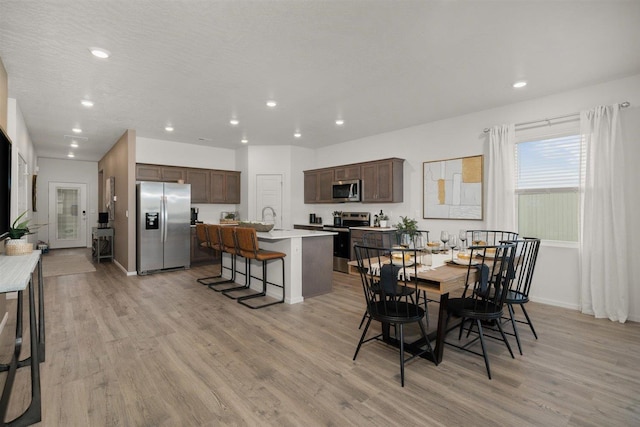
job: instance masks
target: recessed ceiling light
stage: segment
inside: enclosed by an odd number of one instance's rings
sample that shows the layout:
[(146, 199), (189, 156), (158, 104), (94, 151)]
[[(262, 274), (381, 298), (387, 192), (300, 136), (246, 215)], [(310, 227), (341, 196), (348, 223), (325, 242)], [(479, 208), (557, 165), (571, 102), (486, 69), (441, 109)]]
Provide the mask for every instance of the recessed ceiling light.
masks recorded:
[(337, 119), (335, 122), (335, 124), (339, 126), (344, 125), (344, 120), (342, 119)]
[(513, 84), (514, 89), (515, 88), (522, 88), (526, 86), (527, 84), (527, 82), (525, 81), (518, 81)]
[(294, 135), (295, 138), (301, 138), (301, 136), (302, 136), (300, 132), (295, 132)]
[(74, 141), (69, 145), (73, 148), (78, 148), (78, 143), (75, 141)]
[(92, 101), (88, 100), (83, 100), (82, 99), (81, 104), (86, 107), (90, 107), (94, 106), (94, 103)]
[(277, 102), (273, 100), (270, 100), (266, 102), (266, 105), (271, 108), (273, 108), (277, 106)]
[(239, 124), (239, 120), (237, 119), (232, 119), (228, 122), (232, 125), (235, 126)]
[(72, 158), (76, 157), (75, 156), (74, 153), (70, 152), (67, 156), (67, 157)]
[(104, 49), (96, 47), (92, 47), (88, 49), (90, 50), (90, 52), (96, 57), (102, 59), (106, 59), (110, 57), (111, 53), (108, 51)]
[(75, 133), (81, 133), (82, 131), (82, 129), (78, 128), (74, 128), (71, 130)]
[(241, 143), (246, 144), (248, 143), (248, 139), (244, 138), (242, 140), (241, 138)]
[(174, 129), (172, 126), (166, 126), (165, 129), (167, 132), (171, 132), (175, 130)]

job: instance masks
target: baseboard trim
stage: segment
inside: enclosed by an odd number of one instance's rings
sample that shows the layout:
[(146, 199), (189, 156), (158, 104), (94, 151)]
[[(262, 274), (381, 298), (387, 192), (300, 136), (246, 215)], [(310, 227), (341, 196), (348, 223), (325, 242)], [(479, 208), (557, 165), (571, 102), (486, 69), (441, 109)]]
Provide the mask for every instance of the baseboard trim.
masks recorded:
[(129, 271), (121, 265), (118, 261), (114, 259), (113, 261), (116, 266), (127, 276), (134, 276), (138, 273), (135, 271), (131, 272)]

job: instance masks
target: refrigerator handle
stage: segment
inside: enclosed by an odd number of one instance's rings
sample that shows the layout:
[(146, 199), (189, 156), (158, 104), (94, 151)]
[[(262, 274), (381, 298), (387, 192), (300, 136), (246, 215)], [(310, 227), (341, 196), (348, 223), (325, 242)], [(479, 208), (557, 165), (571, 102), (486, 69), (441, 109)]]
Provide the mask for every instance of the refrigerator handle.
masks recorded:
[(168, 216), (167, 209), (167, 196), (163, 196), (162, 199), (163, 225), (163, 229), (161, 241), (166, 243), (168, 230), (167, 223)]

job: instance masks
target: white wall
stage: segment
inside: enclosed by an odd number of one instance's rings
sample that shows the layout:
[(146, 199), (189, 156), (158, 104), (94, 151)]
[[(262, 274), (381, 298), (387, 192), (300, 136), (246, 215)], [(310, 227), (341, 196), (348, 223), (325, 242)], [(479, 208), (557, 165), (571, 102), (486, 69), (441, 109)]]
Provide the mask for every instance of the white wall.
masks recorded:
[[(91, 247), (91, 228), (97, 226), (98, 216), (98, 163), (89, 161), (69, 160), (45, 158), (39, 158), (39, 170), (37, 184), (37, 219), (38, 223), (47, 224), (54, 222), (55, 218), (49, 219), (49, 182), (82, 183), (87, 183), (87, 226), (86, 247)], [(48, 226), (45, 226), (38, 230), (37, 239), (48, 242)]]
[[(422, 162), (481, 154), (487, 154), (487, 138), (482, 129), (498, 124), (523, 122), (573, 113), (599, 105), (604, 105), (628, 101), (632, 104), (631, 111), (640, 108), (640, 74), (630, 77), (553, 95), (546, 97), (469, 114), (318, 149), (315, 153), (315, 168), (393, 157), (406, 158), (404, 170), (404, 203), (383, 205), (354, 203), (346, 205), (304, 205), (300, 209), (292, 208), (292, 212), (300, 213), (293, 221), (304, 223), (308, 221), (308, 213), (315, 212), (327, 219), (333, 210), (367, 211), (374, 213), (382, 209), (390, 216), (393, 223), (397, 222), (400, 215), (408, 215), (419, 219), (419, 226), (429, 230), (437, 236), (441, 230), (455, 231), (461, 228), (480, 228), (485, 224), (481, 221), (422, 220)], [(579, 305), (577, 247), (551, 247), (546, 243), (541, 250), (531, 295), (534, 300), (577, 309)], [(638, 150), (640, 132), (636, 123), (635, 130), (628, 130), (628, 138), (636, 152), (629, 151), (629, 164), (634, 165), (629, 182), (638, 182), (637, 166), (640, 162)], [(634, 291), (629, 320), (640, 321), (640, 293), (637, 289), (639, 274), (630, 275)], [(298, 203), (302, 203), (303, 191), (292, 196)], [(637, 227), (630, 241), (640, 241)], [(297, 167), (292, 172), (293, 176), (302, 176)], [(630, 258), (629, 264), (638, 263)]]
[[(236, 150), (181, 143), (173, 141), (162, 140), (140, 137), (136, 137), (136, 163), (144, 163), (223, 170), (243, 170), (236, 165)], [(199, 220), (211, 223), (218, 223), (220, 216), (220, 212), (238, 210), (240, 206), (220, 204), (192, 204), (192, 207), (199, 207)]]
[[(21, 111), (15, 99), (9, 97), (8, 102), (8, 110), (7, 133), (12, 142), (12, 183), (18, 183), (18, 157), (20, 155), (25, 160), (29, 174), (27, 181), (27, 201), (27, 205), (30, 211), (34, 210), (31, 202), (32, 186), (32, 176), (37, 173), (37, 159), (34, 147), (30, 137)], [(11, 216), (12, 220), (23, 212), (18, 212), (18, 185), (12, 185), (11, 200)], [(29, 212), (28, 217), (32, 219), (32, 223), (38, 223), (36, 216)], [(32, 235), (28, 237), (31, 242), (36, 242), (36, 237)]]

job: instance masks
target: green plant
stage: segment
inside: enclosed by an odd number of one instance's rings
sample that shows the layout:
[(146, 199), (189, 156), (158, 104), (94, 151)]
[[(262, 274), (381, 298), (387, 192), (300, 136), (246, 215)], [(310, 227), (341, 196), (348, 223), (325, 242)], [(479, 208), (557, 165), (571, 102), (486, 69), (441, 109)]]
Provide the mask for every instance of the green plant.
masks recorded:
[(335, 217), (338, 217), (342, 215), (342, 211), (335, 211), (331, 214)]
[(235, 219), (235, 213), (231, 212), (227, 212), (229, 213), (226, 213), (225, 218), (226, 219), (230, 220)]
[(27, 214), (27, 210), (17, 217), (11, 226), (8, 234), (11, 239), (19, 239), (25, 235), (32, 234), (34, 233), (34, 228), (30, 229), (29, 226), (30, 219), (26, 219), (22, 220), (22, 218)]
[(381, 210), (379, 214), (377, 216), (379, 221), (388, 221), (389, 219), (389, 217), (385, 214), (384, 214), (382, 210)]
[(410, 218), (407, 216), (400, 216), (401, 220), (400, 222), (396, 224), (396, 229), (397, 227), (398, 232), (408, 234), (412, 236), (417, 233), (417, 220)]

